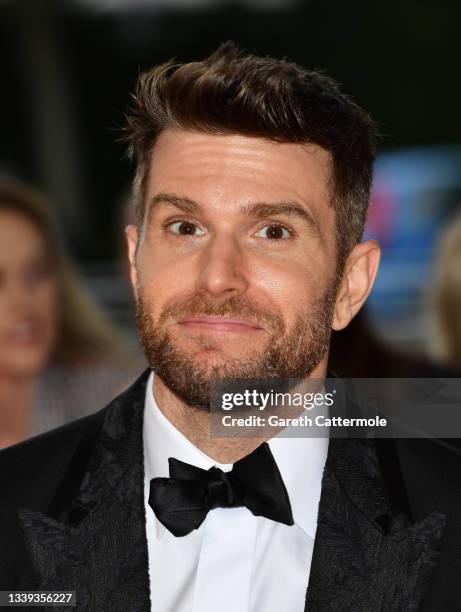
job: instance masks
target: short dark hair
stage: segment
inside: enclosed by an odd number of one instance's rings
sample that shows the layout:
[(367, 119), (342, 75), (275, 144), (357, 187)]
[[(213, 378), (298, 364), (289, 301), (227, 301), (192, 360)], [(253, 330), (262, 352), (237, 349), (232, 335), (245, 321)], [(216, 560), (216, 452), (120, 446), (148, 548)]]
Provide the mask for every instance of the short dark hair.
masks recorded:
[(203, 61), (181, 64), (171, 61), (148, 70), (140, 75), (127, 117), (126, 138), (129, 156), (135, 159), (137, 165), (134, 186), (138, 222), (142, 222), (144, 215), (144, 199), (152, 149), (160, 133), (168, 127), (213, 134), (237, 134), (263, 138), (282, 143), (313, 143), (329, 151), (332, 157), (332, 205), (335, 209), (338, 265), (341, 271), (349, 251), (361, 240), (368, 207), (376, 145), (376, 130), (370, 118), (363, 110), (341, 91), (337, 82), (322, 73), (308, 70), (292, 62), (247, 54), (238, 49), (234, 43), (228, 42), (221, 45), (213, 54)]

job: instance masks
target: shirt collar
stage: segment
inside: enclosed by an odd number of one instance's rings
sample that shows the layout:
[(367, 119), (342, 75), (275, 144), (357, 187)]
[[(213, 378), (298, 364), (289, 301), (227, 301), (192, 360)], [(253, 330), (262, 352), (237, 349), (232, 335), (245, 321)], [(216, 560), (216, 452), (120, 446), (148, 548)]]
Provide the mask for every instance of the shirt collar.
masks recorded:
[[(292, 509), (294, 521), (313, 540), (315, 535), (322, 477), (328, 450), (328, 438), (283, 437), (279, 434), (268, 441), (269, 446), (279, 469), (288, 493)], [(169, 477), (168, 457), (173, 457), (206, 470), (214, 465), (225, 471), (232, 470), (232, 464), (220, 464), (198, 448), (171, 423), (159, 408), (153, 394), (153, 383), (154, 375), (152, 371), (146, 386), (145, 406), (143, 430), (146, 484), (154, 477)], [(155, 517), (157, 538), (160, 538), (166, 529)]]

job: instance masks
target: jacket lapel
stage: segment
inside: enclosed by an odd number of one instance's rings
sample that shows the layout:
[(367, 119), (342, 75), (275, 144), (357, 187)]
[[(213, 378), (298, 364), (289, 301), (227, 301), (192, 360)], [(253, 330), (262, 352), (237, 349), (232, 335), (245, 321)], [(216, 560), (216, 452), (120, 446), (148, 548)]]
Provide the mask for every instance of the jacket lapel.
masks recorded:
[[(140, 612), (150, 609), (147, 544), (145, 531), (144, 476), (142, 430), (145, 387), (149, 371), (145, 372), (129, 390), (114, 400), (105, 410), (102, 426), (94, 442), (86, 469), (74, 462), (64, 478), (57, 496), (53, 501), (48, 514), (25, 508), (21, 512), (27, 544), (39, 583), (38, 590), (76, 590), (77, 610), (94, 611), (107, 610)], [(77, 490), (70, 504), (63, 500), (69, 493), (71, 474), (82, 473)]]
[[(378, 464), (375, 441), (363, 439), (331, 439), (328, 457), (323, 478), (317, 530), (306, 602), (305, 611), (353, 610), (359, 612), (417, 610), (422, 601), (433, 569), (436, 563), (445, 521), (444, 514), (434, 513), (413, 524), (403, 510), (391, 507)], [(393, 444), (393, 440), (385, 440), (389, 444)]]

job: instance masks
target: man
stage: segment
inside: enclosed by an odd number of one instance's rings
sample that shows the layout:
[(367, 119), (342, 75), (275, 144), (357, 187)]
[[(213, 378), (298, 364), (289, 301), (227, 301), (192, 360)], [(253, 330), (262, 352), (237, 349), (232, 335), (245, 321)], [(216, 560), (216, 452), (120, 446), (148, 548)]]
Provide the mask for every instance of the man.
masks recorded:
[(330, 331), (344, 328), (361, 308), (372, 288), (379, 262), (379, 246), (372, 240), (360, 242), (368, 204), (374, 154), (374, 128), (368, 117), (327, 77), (286, 62), (240, 54), (232, 44), (225, 44), (203, 62), (159, 66), (141, 76), (128, 121), (129, 149), (136, 162), (137, 225), (127, 227), (131, 276), (136, 298), (139, 334), (151, 369), (100, 413), (5, 451), (0, 455), (1, 519), (0, 585), (2, 589), (76, 590), (78, 610), (210, 612), (216, 610), (263, 612), (310, 610), (455, 610), (461, 595), (456, 567), (459, 553), (459, 455), (430, 441), (382, 441), (309, 438), (214, 438), (210, 433), (210, 392), (215, 378), (326, 378)]

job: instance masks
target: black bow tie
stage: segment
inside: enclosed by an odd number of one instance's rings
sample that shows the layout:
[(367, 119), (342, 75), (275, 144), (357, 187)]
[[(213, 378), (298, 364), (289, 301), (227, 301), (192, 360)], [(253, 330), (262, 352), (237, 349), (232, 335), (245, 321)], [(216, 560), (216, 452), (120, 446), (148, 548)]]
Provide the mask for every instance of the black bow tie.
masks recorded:
[(290, 525), (294, 524), (289, 497), (276, 463), (267, 443), (263, 443), (253, 452), (235, 463), (230, 472), (224, 472), (216, 466), (206, 470), (187, 464), (174, 458), (169, 458), (170, 478), (153, 478), (150, 483), (149, 504), (160, 522), (175, 536), (184, 536), (200, 526), (209, 510), (218, 507), (237, 507), (246, 506), (255, 516), (264, 516), (275, 521)]

